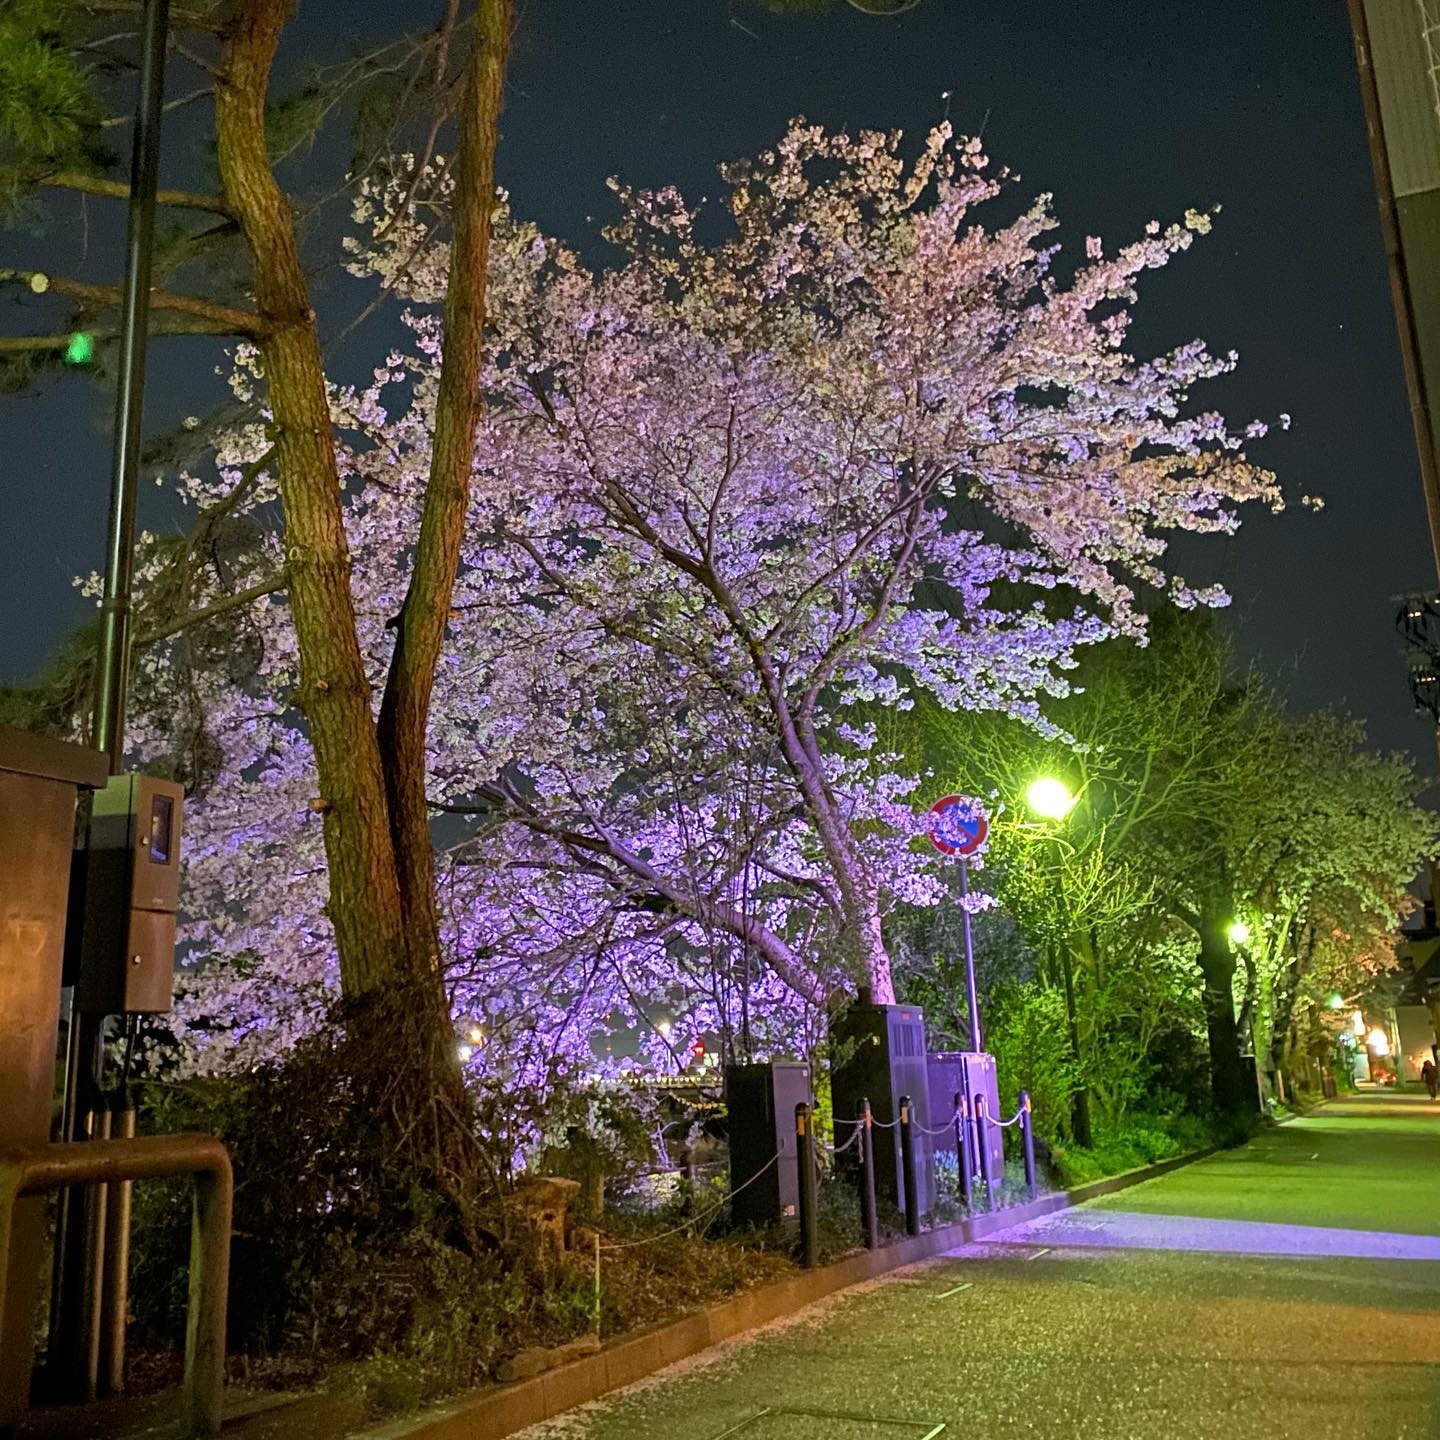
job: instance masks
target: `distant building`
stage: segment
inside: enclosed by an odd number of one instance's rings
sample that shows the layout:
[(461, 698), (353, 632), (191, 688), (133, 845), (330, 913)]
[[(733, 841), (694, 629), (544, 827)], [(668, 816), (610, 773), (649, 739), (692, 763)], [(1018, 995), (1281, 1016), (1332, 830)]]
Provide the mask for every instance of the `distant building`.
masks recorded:
[(1393, 1030), (1397, 1040), (1397, 1072), (1402, 1081), (1418, 1083), (1425, 1058), (1440, 1058), (1436, 1053), (1437, 1038), (1440, 1034), (1440, 929), (1438, 925), (1434, 898), (1426, 901), (1418, 924), (1404, 930), (1399, 952), (1402, 971), (1409, 972), (1393, 1011)]

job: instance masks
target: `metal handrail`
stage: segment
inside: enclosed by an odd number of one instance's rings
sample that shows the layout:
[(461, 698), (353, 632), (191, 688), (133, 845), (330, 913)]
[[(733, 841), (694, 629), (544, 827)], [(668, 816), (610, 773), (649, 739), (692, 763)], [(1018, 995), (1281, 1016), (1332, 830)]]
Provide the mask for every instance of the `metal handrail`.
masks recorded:
[(53, 1144), (26, 1148), (0, 1156), (0, 1315), (5, 1314), (5, 1287), (17, 1200), (78, 1184), (101, 1184), (193, 1174), (196, 1179), (189, 1278), (184, 1379), (184, 1421), (187, 1435), (212, 1438), (220, 1433), (224, 1373), (226, 1305), (234, 1191), (233, 1176), (227, 1150), (214, 1136), (195, 1133)]

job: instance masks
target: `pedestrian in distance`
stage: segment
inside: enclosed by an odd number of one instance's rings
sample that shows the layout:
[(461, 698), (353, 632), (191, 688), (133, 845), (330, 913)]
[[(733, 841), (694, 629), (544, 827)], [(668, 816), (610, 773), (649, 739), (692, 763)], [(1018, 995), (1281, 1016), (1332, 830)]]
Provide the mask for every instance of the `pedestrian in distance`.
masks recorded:
[(1421, 1068), (1421, 1077), (1433, 1102), (1437, 1097), (1437, 1089), (1440, 1089), (1440, 1074), (1433, 1059), (1427, 1058)]

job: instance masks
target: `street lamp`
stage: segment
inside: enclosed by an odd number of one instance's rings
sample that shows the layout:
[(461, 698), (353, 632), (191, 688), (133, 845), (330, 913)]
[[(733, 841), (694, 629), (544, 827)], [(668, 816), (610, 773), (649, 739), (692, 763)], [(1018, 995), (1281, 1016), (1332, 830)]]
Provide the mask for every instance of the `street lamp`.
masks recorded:
[[(1031, 811), (1040, 819), (1055, 822), (1063, 821), (1074, 808), (1077, 799), (1063, 780), (1050, 776), (1043, 776), (1031, 782), (1026, 793), (1026, 801)], [(1071, 1055), (1078, 1069), (1082, 1063), (1075, 1010), (1073, 975), (1069, 944), (1062, 925), (1062, 932), (1057, 944), (1066, 1006)], [(1073, 1093), (1072, 1126), (1076, 1143), (1088, 1149), (1093, 1145), (1088, 1089), (1081, 1083)], [(1057, 859), (1057, 884), (1060, 890), (1062, 917), (1066, 912), (1063, 882), (1063, 854), (1058, 833), (1053, 835)]]
[(1025, 792), (1028, 807), (1040, 818), (1057, 821), (1064, 819), (1075, 805), (1076, 799), (1065, 782), (1055, 777), (1045, 776), (1034, 780)]
[(1241, 920), (1235, 920), (1228, 925), (1226, 933), (1229, 940), (1233, 945), (1243, 945), (1249, 941), (1251, 932), (1248, 924)]

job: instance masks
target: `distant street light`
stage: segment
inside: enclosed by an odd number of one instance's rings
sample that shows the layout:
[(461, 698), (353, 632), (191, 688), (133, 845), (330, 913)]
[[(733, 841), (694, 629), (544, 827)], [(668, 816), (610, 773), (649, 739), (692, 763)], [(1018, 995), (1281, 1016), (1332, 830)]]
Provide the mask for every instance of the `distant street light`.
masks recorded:
[(1390, 1046), (1388, 1037), (1383, 1029), (1377, 1026), (1371, 1030), (1366, 1038), (1367, 1048), (1378, 1056), (1383, 1057), (1389, 1054)]
[(1227, 928), (1227, 937), (1232, 944), (1242, 945), (1248, 942), (1250, 938), (1250, 928), (1243, 920), (1231, 921)]
[(1329, 997), (1328, 1004), (1329, 1008), (1334, 1011), (1338, 1011), (1344, 1008), (1344, 999), (1338, 992), (1333, 994)]
[[(1041, 819), (1057, 822), (1064, 820), (1074, 808), (1077, 800), (1064, 781), (1046, 775), (1032, 782), (1026, 791), (1026, 801), (1032, 812)], [(1071, 1054), (1077, 1069), (1081, 1067), (1081, 1054), (1075, 1008), (1073, 974), (1069, 943), (1063, 924), (1057, 946), (1066, 1007)], [(1081, 1083), (1072, 1094), (1072, 1128), (1076, 1144), (1089, 1149), (1093, 1144), (1088, 1088)], [(1059, 837), (1057, 833), (1053, 837), (1057, 859), (1056, 871), (1062, 917), (1068, 914), (1064, 886), (1063, 851)]]
[(1036, 815), (1043, 819), (1056, 820), (1064, 819), (1075, 805), (1076, 799), (1065, 782), (1057, 778), (1048, 776), (1036, 779), (1029, 787), (1026, 793), (1027, 804)]

